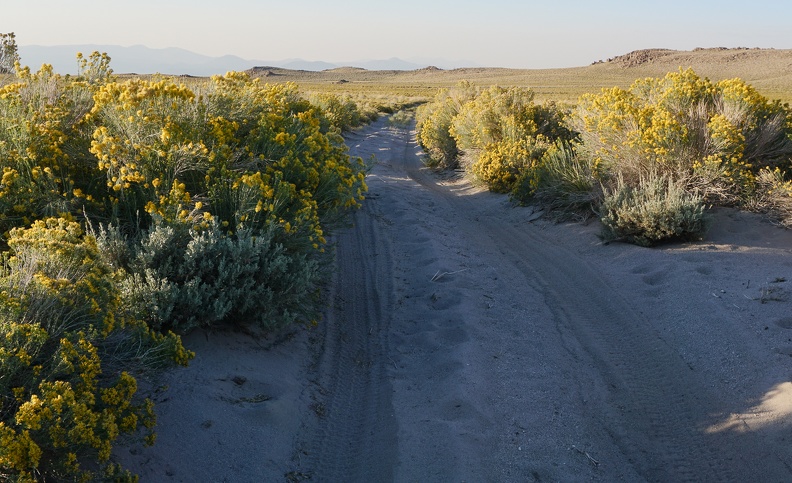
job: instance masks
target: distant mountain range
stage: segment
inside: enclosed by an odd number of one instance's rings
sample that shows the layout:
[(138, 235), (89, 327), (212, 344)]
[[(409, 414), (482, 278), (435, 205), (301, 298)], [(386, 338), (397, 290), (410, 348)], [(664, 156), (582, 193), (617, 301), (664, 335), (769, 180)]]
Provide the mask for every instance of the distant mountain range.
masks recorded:
[(183, 75), (206, 76), (233, 71), (242, 71), (258, 66), (270, 66), (296, 70), (319, 71), (347, 66), (363, 68), (369, 70), (413, 70), (433, 65), (446, 69), (461, 67), (475, 67), (474, 63), (454, 62), (435, 60), (430, 63), (411, 62), (396, 58), (335, 63), (297, 59), (289, 59), (278, 61), (266, 60), (250, 60), (231, 55), (216, 57), (202, 55), (184, 49), (176, 48), (155, 49), (139, 45), (127, 47), (115, 45), (75, 45), (45, 46), (30, 45), (18, 47), (22, 64), (36, 70), (44, 63), (51, 64), (56, 72), (64, 74), (77, 74), (76, 52), (81, 52), (86, 56), (94, 51), (105, 52), (111, 57), (111, 67), (115, 73), (122, 73)]

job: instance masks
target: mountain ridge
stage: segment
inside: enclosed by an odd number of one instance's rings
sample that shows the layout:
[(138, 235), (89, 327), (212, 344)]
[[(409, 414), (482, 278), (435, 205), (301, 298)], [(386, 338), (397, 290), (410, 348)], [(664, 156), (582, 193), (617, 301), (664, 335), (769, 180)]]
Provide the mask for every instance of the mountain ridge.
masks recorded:
[[(94, 51), (105, 52), (111, 57), (111, 66), (116, 73), (133, 74), (153, 74), (208, 76), (233, 71), (242, 71), (261, 66), (271, 66), (293, 70), (320, 71), (337, 68), (351, 66), (372, 70), (413, 70), (425, 67), (430, 64), (409, 61), (394, 57), (387, 59), (361, 60), (348, 62), (338, 62), (312, 61), (296, 58), (291, 58), (278, 61), (268, 60), (246, 59), (235, 55), (211, 56), (200, 54), (181, 48), (152, 48), (141, 45), (124, 46), (101, 44), (76, 44), (51, 46), (33, 45), (25, 45), (18, 48), (22, 64), (36, 69), (45, 63), (51, 64), (56, 72), (67, 74), (76, 74), (78, 67), (76, 57), (77, 51), (87, 55)], [(441, 60), (431, 61), (446, 68), (455, 68), (466, 64)]]

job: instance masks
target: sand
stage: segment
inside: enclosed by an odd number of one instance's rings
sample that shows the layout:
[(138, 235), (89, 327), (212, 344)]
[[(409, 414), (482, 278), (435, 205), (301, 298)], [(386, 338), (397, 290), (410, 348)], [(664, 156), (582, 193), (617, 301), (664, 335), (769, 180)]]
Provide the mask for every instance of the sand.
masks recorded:
[(517, 481), (789, 481), (792, 477), (792, 234), (755, 215), (720, 208), (714, 212), (715, 224), (703, 241), (648, 249), (620, 243), (602, 244), (598, 224), (552, 224), (530, 208), (514, 208), (505, 196), (488, 193), (459, 175), (439, 175), (423, 168), (413, 132), (381, 121), (347, 137), (353, 155), (377, 158), (368, 178), (371, 193), (349, 228), (335, 233), (338, 269), (328, 293), (328, 307), (318, 327), (265, 337), (236, 332), (195, 332), (184, 343), (198, 354), (189, 368), (172, 371), (153, 383), (159, 421), (157, 445), (147, 449), (133, 443), (117, 447), (115, 458), (147, 482), (245, 481)]

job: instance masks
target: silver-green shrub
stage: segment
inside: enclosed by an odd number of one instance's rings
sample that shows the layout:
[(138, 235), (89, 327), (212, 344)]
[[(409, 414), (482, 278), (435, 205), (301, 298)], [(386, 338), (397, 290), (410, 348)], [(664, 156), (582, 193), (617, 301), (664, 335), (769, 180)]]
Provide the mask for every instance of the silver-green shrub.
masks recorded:
[(621, 240), (644, 246), (651, 246), (661, 242), (677, 240), (684, 241), (701, 239), (705, 233), (708, 225), (708, 219), (701, 196), (687, 192), (681, 184), (663, 176), (654, 174), (641, 180), (637, 186), (629, 185), (620, 179), (613, 191), (606, 191), (601, 210), (603, 230), (603, 239), (608, 240)]
[(217, 222), (200, 231), (192, 229), (187, 225), (171, 224), (156, 221), (151, 230), (144, 236), (131, 262), (130, 274), (122, 284), (123, 293), (130, 306), (137, 308), (138, 315), (155, 328), (187, 332), (195, 328), (222, 324), (256, 324), (266, 329), (279, 329), (299, 320), (312, 320), (316, 315), (318, 285), (323, 279), (320, 260), (303, 252), (291, 251), (275, 240), (274, 231), (253, 231), (242, 228), (230, 237)]

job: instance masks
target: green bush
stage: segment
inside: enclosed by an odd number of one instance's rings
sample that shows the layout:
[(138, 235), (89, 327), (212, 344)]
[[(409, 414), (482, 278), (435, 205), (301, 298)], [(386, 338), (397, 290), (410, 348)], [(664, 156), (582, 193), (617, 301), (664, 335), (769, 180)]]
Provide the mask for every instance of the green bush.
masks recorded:
[(184, 333), (198, 327), (208, 327), (223, 324), (256, 324), (265, 329), (276, 330), (300, 320), (314, 320), (318, 313), (318, 285), (326, 278), (319, 259), (300, 251), (294, 252), (276, 241), (275, 231), (253, 231), (242, 227), (231, 237), (215, 221), (203, 230), (194, 230), (187, 224), (167, 224), (158, 220), (142, 241), (130, 265), (130, 273), (121, 285), (126, 300), (148, 324), (159, 330), (172, 330)]
[(603, 239), (608, 240), (623, 240), (643, 246), (650, 246), (661, 242), (677, 240), (685, 241), (701, 239), (706, 231), (708, 222), (701, 196), (689, 194), (679, 183), (660, 175), (652, 175), (639, 182), (638, 186), (631, 186), (620, 180), (613, 191), (606, 192), (601, 210), (603, 229)]

